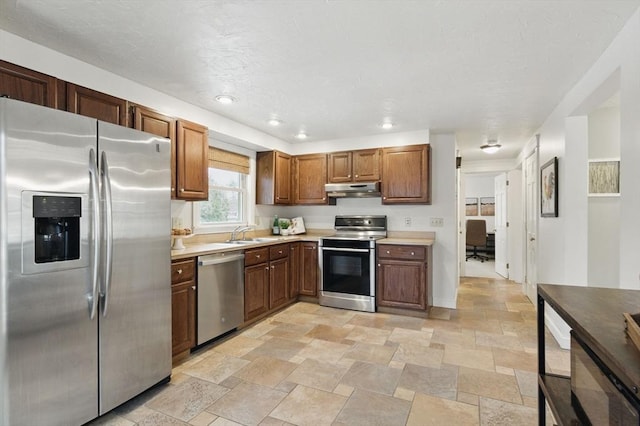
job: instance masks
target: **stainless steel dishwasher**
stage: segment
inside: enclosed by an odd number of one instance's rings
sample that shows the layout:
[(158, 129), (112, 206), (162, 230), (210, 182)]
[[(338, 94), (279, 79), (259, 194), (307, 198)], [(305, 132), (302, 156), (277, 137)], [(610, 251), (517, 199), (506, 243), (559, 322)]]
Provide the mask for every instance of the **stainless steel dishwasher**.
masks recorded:
[(232, 330), (240, 325), (244, 318), (244, 255), (242, 251), (233, 251), (198, 257), (197, 321), (197, 344), (199, 345)]

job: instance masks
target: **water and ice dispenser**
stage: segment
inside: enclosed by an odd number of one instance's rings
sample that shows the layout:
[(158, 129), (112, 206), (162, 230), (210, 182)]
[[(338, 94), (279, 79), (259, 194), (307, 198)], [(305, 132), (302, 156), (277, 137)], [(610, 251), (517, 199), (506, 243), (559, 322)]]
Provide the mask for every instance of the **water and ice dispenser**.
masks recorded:
[(58, 262), (79, 259), (80, 255), (80, 237), (81, 197), (33, 195), (33, 215), (35, 227), (34, 239), (35, 263)]

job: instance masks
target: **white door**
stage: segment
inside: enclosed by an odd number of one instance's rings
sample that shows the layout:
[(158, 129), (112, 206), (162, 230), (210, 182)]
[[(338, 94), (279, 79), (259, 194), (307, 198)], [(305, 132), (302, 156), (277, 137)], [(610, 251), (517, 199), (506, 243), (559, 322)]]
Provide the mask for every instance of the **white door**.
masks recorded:
[(495, 211), (495, 272), (505, 278), (509, 278), (508, 269), (508, 263), (507, 216), (507, 174), (503, 173), (495, 177), (494, 181)]
[[(458, 278), (462, 276), (466, 276), (466, 230), (465, 191), (465, 185), (464, 174), (460, 172), (460, 169), (457, 169), (458, 186), (457, 187), (458, 210), (457, 214), (458, 218), (458, 267), (459, 273)], [(455, 282), (459, 282), (459, 278), (458, 280)]]
[(537, 240), (536, 242), (538, 209), (538, 193), (537, 189), (538, 175), (538, 153), (536, 147), (525, 161), (525, 227), (526, 243), (525, 280), (525, 293), (535, 306), (536, 304), (537, 283), (536, 262)]

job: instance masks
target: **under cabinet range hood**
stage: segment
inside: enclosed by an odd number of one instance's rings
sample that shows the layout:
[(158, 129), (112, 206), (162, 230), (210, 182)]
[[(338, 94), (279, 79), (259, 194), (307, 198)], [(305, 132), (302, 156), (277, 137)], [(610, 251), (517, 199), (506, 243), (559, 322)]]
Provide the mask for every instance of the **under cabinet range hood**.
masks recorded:
[(325, 191), (327, 192), (327, 196), (331, 198), (343, 198), (374, 197), (381, 197), (380, 188), (380, 182), (374, 182), (342, 183), (336, 184), (325, 184)]

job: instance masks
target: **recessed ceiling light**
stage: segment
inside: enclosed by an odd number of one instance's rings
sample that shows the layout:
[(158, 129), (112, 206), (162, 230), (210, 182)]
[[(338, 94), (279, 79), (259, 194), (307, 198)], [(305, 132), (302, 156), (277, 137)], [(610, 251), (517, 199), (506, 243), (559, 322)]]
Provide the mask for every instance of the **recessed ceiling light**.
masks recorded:
[(388, 121), (381, 124), (381, 127), (386, 130), (393, 128), (394, 124), (391, 122)]
[(282, 121), (278, 119), (274, 118), (270, 118), (267, 123), (272, 126), (278, 126), (282, 124)]
[(487, 143), (481, 146), (480, 149), (484, 151), (485, 153), (492, 154), (496, 152), (501, 148), (501, 147), (500, 143), (499, 145), (496, 140), (488, 140)]
[(298, 139), (306, 139), (308, 136), (305, 132), (301, 131), (296, 135), (297, 140)]
[(215, 99), (216, 101), (223, 104), (230, 104), (236, 102), (236, 99), (233, 97), (229, 95), (219, 95), (215, 97)]

